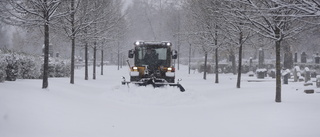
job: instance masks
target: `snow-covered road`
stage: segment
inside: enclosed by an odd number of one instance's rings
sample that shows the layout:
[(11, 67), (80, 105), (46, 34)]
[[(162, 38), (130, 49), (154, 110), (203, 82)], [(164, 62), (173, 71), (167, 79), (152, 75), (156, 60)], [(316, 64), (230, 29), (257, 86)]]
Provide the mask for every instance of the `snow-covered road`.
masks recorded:
[[(41, 89), (41, 80), (19, 80), (11, 82), (0, 83), (0, 137), (216, 137), (320, 137), (320, 131), (320, 93), (310, 94), (304, 94), (303, 83), (291, 83), (282, 86), (282, 103), (275, 103), (275, 84), (272, 80), (264, 82), (247, 82), (250, 78), (243, 74), (241, 89), (236, 89), (236, 76), (229, 74), (220, 74), (220, 84), (214, 84), (214, 75), (208, 75), (207, 80), (202, 80), (202, 74), (197, 73), (187, 74), (187, 66), (181, 66), (175, 78), (182, 78), (181, 84), (185, 87), (186, 92), (180, 92), (176, 87), (167, 87), (155, 89), (151, 87), (137, 87), (131, 84), (129, 87), (121, 85), (121, 76), (128, 76), (128, 70), (125, 66), (121, 71), (115, 66), (107, 66), (103, 76), (98, 75), (96, 80), (84, 81), (84, 69), (76, 70), (75, 85), (69, 84), (69, 78), (49, 78), (49, 89)], [(320, 92), (315, 86), (311, 86), (316, 92)]]

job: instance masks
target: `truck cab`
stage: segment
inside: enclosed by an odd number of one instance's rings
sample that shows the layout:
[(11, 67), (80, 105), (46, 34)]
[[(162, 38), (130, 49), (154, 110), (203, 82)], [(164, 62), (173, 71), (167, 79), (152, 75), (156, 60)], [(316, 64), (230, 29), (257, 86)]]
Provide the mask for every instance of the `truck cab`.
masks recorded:
[(128, 58), (133, 58), (134, 64), (130, 68), (130, 81), (133, 82), (143, 82), (150, 79), (155, 80), (154, 82), (170, 83), (174, 83), (175, 81), (175, 67), (174, 69), (172, 60), (177, 58), (177, 52), (174, 50), (172, 50), (172, 43), (170, 42), (152, 42), (136, 41), (134, 44), (134, 49), (130, 50), (129, 51)]

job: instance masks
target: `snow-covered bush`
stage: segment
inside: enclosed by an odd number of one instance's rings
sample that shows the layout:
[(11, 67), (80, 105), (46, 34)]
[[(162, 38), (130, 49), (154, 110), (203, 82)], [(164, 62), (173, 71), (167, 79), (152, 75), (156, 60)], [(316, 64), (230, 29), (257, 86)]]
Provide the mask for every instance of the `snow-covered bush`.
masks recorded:
[(4, 54), (0, 51), (0, 82), (4, 82), (6, 78), (7, 74), (6, 76), (6, 71), (5, 71), (7, 66), (7, 62), (6, 62)]
[[(70, 72), (71, 68), (69, 64), (70, 64), (69, 61), (67, 61), (59, 59), (50, 59), (49, 62), (49, 77), (66, 77), (70, 76)], [(43, 69), (43, 65), (42, 63), (41, 72), (41, 78), (42, 76)]]
[(50, 77), (54, 77), (55, 75), (55, 64), (51, 62), (49, 62), (49, 67), (48, 74), (49, 72), (48, 76)]
[(40, 72), (40, 66), (41, 66), (39, 62), (41, 62), (41, 61), (39, 57), (29, 56), (20, 56), (19, 61), (18, 59), (19, 65), (19, 71), (18, 78), (23, 79), (37, 79), (39, 78), (41, 73)]
[[(40, 79), (42, 78), (43, 66), (43, 57), (39, 56), (28, 55), (21, 53), (17, 53), (9, 51), (1, 51), (0, 49), (0, 82), (2, 82), (6, 80), (11, 81), (13, 81), (17, 79)], [(69, 61), (64, 60), (57, 58), (53, 58), (55, 59), (50, 58), (49, 65), (49, 77), (68, 77), (70, 74), (70, 65)]]
[(6, 69), (6, 76), (7, 74), (6, 80), (9, 81), (15, 81), (18, 75), (18, 68), (19, 70), (18, 66), (19, 68), (18, 64), (19, 65), (15, 54), (13, 53), (14, 54), (10, 54), (6, 56), (6, 59), (7, 65), (5, 69)]
[(66, 77), (70, 76), (70, 70), (71, 68), (69, 64), (71, 64), (66, 62), (67, 61), (58, 61), (60, 62), (56, 62), (55, 65), (55, 77)]
[(64, 74), (65, 70), (63, 62), (55, 64), (55, 77), (64, 77)]

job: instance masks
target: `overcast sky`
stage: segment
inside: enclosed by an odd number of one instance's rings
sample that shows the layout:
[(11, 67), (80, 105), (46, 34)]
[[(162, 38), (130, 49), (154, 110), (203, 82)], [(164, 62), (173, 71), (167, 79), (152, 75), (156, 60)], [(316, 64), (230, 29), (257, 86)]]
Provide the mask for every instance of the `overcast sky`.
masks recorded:
[(132, 0), (123, 0), (124, 2), (124, 8), (128, 8), (126, 7), (132, 3)]

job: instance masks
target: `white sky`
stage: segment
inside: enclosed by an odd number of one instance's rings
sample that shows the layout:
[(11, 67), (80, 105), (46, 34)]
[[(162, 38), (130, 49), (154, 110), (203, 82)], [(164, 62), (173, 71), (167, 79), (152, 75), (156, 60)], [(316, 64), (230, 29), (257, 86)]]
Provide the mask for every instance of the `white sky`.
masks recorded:
[(124, 8), (127, 8), (129, 4), (130, 5), (132, 2), (132, 0), (123, 0), (124, 2)]

